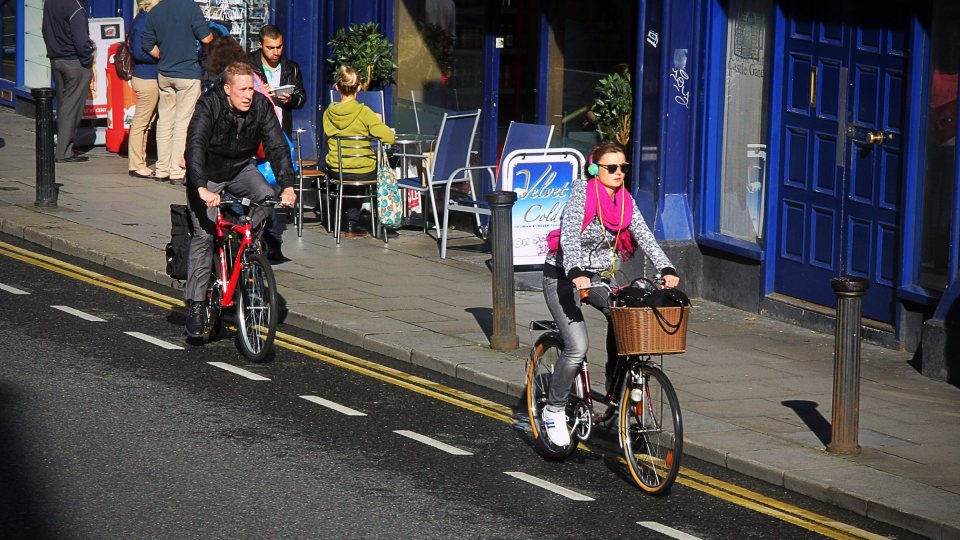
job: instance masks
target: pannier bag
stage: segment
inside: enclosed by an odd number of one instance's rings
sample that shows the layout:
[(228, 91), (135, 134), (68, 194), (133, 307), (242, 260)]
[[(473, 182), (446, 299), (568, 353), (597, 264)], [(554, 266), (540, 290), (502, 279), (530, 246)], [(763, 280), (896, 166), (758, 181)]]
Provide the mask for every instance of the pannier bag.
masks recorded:
[(187, 273), (189, 250), (192, 237), (192, 226), (187, 205), (177, 204), (170, 204), (171, 222), (171, 238), (165, 249), (166, 261), (166, 274), (174, 279), (183, 280), (187, 279)]

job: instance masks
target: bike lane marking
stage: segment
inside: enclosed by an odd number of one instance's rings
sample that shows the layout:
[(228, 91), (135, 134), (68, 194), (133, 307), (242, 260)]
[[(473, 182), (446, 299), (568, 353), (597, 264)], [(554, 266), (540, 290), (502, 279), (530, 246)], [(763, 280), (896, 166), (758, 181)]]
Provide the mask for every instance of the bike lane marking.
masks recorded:
[(106, 322), (104, 319), (64, 305), (51, 305), (50, 307), (61, 311), (78, 317), (85, 320), (93, 322)]
[(656, 522), (646, 521), (641, 521), (636, 523), (644, 527), (670, 537), (680, 540), (701, 540), (700, 538), (683, 532), (665, 525)]
[(148, 335), (138, 332), (123, 332), (127, 335), (161, 347), (170, 350), (178, 350), (183, 349), (183, 347), (170, 343)]
[(361, 412), (351, 408), (325, 399), (317, 396), (309, 395), (302, 395), (298, 397), (333, 410), (348, 416), (367, 416), (366, 413)]
[(594, 501), (595, 499), (542, 479), (520, 472), (505, 472), (505, 474), (523, 481), (537, 486), (570, 499), (578, 501)]
[(442, 442), (427, 436), (406, 430), (394, 430), (395, 433), (422, 443), (440, 450), (453, 455), (468, 456), (474, 455), (472, 453)]
[(255, 381), (270, 381), (271, 379), (229, 364), (222, 362), (206, 362), (210, 365)]
[(0, 283), (0, 290), (2, 290), (15, 295), (29, 295), (30, 293), (22, 290), (15, 287)]

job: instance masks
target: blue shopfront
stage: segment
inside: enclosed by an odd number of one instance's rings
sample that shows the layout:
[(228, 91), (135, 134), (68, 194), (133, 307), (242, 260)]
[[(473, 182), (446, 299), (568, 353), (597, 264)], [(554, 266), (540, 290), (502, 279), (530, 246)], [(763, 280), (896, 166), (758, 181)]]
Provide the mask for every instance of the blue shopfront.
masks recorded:
[[(589, 113), (597, 80), (616, 71), (631, 73), (634, 99), (629, 157), (636, 166), (632, 186), (641, 208), (685, 274), (691, 293), (831, 332), (832, 276), (851, 275), (870, 280), (864, 307), (870, 339), (913, 351), (923, 342), (924, 371), (943, 379), (951, 374), (943, 360), (960, 347), (950, 340), (960, 244), (956, 150), (957, 84), (960, 8), (945, 0), (925, 0), (884, 9), (863, 0), (674, 0), (611, 1), (588, 11), (576, 0), (354, 0), (273, 1), (269, 18), (286, 34), (287, 54), (302, 65), (309, 101), (294, 121), (315, 134), (322, 110), (330, 101), (326, 44), (336, 30), (355, 22), (377, 22), (396, 46), (396, 84), (386, 89), (386, 121), (402, 132), (430, 130), (444, 110), (482, 109), (477, 159), (493, 164), (510, 120), (554, 124), (554, 145), (587, 149), (597, 140)], [(42, 84), (32, 66), (42, 51), (37, 18), (42, 0), (6, 0), (3, 7), (4, 64), (0, 77), (0, 103), (10, 105), (28, 95), (28, 87)], [(91, 16), (133, 16), (132, 0), (88, 0)]]

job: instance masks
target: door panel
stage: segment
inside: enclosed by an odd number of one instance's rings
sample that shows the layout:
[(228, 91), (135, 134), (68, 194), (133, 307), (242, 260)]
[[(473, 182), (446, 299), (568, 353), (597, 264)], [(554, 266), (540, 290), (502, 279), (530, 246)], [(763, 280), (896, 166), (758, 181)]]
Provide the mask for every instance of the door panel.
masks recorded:
[(781, 137), (784, 142), (780, 178), (780, 247), (775, 265), (775, 288), (778, 292), (827, 306), (836, 305), (829, 280), (842, 274), (870, 279), (870, 288), (864, 299), (864, 316), (888, 322), (894, 321), (894, 295), (898, 264), (900, 193), (902, 174), (902, 128), (904, 121), (906, 17), (884, 13), (864, 1), (844, 2), (839, 9), (835, 2), (804, 1), (789, 2), (783, 9), (787, 17), (785, 88)]

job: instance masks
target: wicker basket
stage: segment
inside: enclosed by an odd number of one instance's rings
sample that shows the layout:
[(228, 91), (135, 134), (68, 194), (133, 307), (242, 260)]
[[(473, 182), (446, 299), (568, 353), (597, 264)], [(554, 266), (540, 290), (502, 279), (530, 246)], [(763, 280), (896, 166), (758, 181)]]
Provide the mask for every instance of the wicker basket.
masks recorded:
[(690, 306), (680, 307), (641, 308), (625, 307), (611, 307), (612, 322), (619, 355), (668, 354), (685, 353), (687, 328)]

